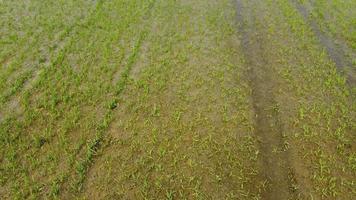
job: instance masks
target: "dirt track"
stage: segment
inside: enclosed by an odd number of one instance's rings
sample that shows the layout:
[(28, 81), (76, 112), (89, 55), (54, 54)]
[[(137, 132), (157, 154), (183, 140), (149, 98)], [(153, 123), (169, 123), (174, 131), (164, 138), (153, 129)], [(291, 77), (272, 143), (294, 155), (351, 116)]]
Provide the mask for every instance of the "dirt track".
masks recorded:
[(274, 94), (279, 88), (277, 81), (279, 75), (269, 65), (270, 63), (265, 54), (266, 48), (265, 43), (267, 38), (264, 37), (263, 29), (260, 28), (256, 18), (260, 17), (256, 11), (254, 12), (253, 7), (258, 8), (262, 4), (258, 1), (251, 1), (247, 4), (243, 5), (241, 1), (237, 0), (237, 8), (239, 28), (242, 36), (242, 46), (246, 60), (245, 64), (248, 69), (248, 76), (252, 92), (252, 101), (255, 114), (255, 133), (258, 139), (261, 157), (260, 165), (261, 175), (261, 180), (266, 182), (267, 189), (262, 194), (263, 199), (287, 199), (293, 196), (291, 189), (292, 187), (292, 180), (289, 176), (291, 170), (293, 170), (288, 159), (288, 150), (284, 149), (285, 142), (283, 138), (284, 132), (282, 122), (279, 115), (279, 106), (275, 99)]
[(348, 51), (350, 51), (346, 44), (336, 45), (335, 39), (331, 38), (328, 34), (322, 31), (317, 23), (311, 18), (311, 14), (307, 7), (300, 3), (296, 0), (290, 0), (299, 12), (304, 18), (304, 19), (309, 25), (315, 35), (318, 39), (320, 43), (321, 49), (325, 49), (327, 53), (330, 58), (335, 64), (339, 71), (341, 73), (345, 75), (348, 83), (351, 87), (356, 85), (356, 69), (353, 67), (352, 58), (346, 56)]

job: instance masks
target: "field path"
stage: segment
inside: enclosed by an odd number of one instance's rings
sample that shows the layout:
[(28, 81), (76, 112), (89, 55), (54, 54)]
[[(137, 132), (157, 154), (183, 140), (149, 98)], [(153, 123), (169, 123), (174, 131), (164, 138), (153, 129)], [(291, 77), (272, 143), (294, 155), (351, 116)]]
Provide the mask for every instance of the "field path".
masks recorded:
[(278, 104), (275, 99), (274, 94), (278, 89), (278, 84), (276, 81), (278, 74), (270, 67), (269, 62), (264, 54), (267, 50), (264, 45), (266, 41), (263, 31), (258, 29), (258, 24), (255, 23), (258, 16), (257, 12), (248, 12), (248, 9), (252, 9), (260, 6), (258, 1), (251, 1), (251, 3), (245, 4), (240, 0), (237, 0), (237, 19), (239, 24), (239, 28), (242, 36), (242, 46), (246, 59), (245, 63), (248, 68), (248, 77), (252, 91), (252, 102), (255, 115), (255, 125), (254, 130), (259, 142), (261, 164), (260, 168), (262, 181), (266, 181), (266, 189), (262, 194), (263, 199), (287, 199), (292, 195), (290, 194), (291, 182), (289, 175), (291, 166), (288, 160), (288, 153), (284, 148), (285, 143), (283, 137), (283, 122), (280, 120)]

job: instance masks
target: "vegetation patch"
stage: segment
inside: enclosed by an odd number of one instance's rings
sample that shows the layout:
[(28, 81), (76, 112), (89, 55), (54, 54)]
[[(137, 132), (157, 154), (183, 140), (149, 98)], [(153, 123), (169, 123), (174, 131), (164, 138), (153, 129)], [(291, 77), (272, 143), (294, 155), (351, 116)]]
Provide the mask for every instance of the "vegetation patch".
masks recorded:
[(108, 1), (60, 0), (27, 0), (23, 1), (0, 1), (0, 199), (249, 199), (355, 199), (356, 156), (355, 147), (355, 90), (353, 81), (355, 64), (355, 1), (287, 0), (116, 0)]

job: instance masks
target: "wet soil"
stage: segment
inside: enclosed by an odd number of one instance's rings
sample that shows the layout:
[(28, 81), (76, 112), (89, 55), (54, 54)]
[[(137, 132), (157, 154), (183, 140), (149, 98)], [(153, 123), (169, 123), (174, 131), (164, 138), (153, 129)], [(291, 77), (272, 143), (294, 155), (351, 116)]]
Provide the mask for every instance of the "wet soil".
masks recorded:
[(265, 45), (266, 39), (262, 30), (258, 30), (255, 23), (258, 14), (247, 11), (246, 7), (241, 0), (237, 0), (237, 18), (239, 30), (242, 37), (242, 47), (245, 57), (245, 64), (248, 69), (247, 75), (249, 80), (252, 91), (252, 102), (255, 115), (255, 124), (254, 126), (255, 134), (259, 141), (259, 146), (261, 158), (260, 163), (260, 170), (262, 181), (266, 184), (266, 188), (262, 195), (262, 199), (288, 199), (294, 196), (292, 189), (292, 180), (289, 175), (294, 173), (288, 158), (288, 151), (285, 147), (285, 142), (283, 136), (284, 131), (282, 122), (280, 118), (278, 104), (275, 99), (274, 93), (278, 90), (278, 84), (276, 81), (278, 74), (269, 66), (269, 62), (264, 54), (267, 50)]
[(352, 60), (348, 58), (345, 50), (346, 46), (344, 44), (343, 46), (337, 45), (336, 41), (332, 38), (326, 33), (322, 31), (319, 25), (310, 17), (311, 13), (307, 7), (301, 4), (295, 0), (291, 0), (292, 3), (298, 11), (303, 17), (306, 22), (307, 22), (314, 33), (316, 37), (319, 41), (321, 46), (325, 49), (328, 55), (340, 72), (345, 76), (346, 76), (347, 82), (350, 86), (356, 86), (356, 68), (353, 68)]

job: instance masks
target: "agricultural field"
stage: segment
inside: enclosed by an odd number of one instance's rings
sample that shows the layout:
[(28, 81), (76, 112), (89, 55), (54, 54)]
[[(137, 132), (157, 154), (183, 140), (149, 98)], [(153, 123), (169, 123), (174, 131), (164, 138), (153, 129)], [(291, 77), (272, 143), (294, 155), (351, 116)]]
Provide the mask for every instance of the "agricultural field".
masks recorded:
[(356, 197), (356, 0), (93, 0), (0, 0), (0, 199), (168, 199), (308, 200), (325, 199), (350, 200)]

